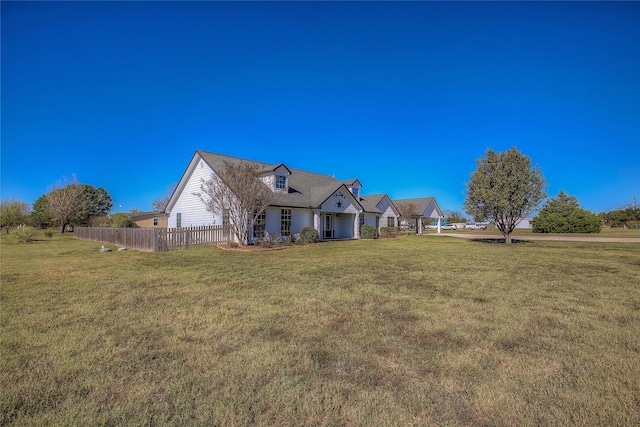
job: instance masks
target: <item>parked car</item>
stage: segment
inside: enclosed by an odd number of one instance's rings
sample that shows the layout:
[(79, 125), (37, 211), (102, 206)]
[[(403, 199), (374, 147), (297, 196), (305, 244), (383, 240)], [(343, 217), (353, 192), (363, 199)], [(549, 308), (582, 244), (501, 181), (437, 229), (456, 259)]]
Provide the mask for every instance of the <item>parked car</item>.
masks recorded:
[[(442, 224), (441, 222), (441, 229), (446, 230), (454, 230), (458, 229), (456, 224), (447, 223), (443, 222)], [(432, 224), (427, 224), (426, 227), (428, 229), (437, 229), (438, 227), (437, 223), (430, 223)]]
[(487, 228), (487, 226), (483, 224), (479, 223), (471, 223), (465, 225), (465, 229), (472, 230), (486, 230)]

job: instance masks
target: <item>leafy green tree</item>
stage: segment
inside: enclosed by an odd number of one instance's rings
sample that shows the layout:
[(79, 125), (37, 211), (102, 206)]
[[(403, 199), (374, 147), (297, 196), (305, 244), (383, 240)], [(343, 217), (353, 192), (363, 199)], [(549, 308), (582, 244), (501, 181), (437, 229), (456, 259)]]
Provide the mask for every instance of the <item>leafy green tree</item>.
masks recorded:
[(95, 218), (107, 215), (112, 209), (112, 198), (104, 188), (100, 187), (96, 188), (90, 185), (84, 184), (79, 184), (80, 190), (80, 195), (82, 202), (76, 218), (74, 218), (74, 224), (85, 226), (90, 224), (92, 219)]
[(133, 226), (133, 221), (131, 217), (124, 213), (116, 213), (110, 217), (110, 226), (116, 228), (127, 228)]
[(618, 209), (607, 213), (602, 213), (601, 216), (604, 220), (605, 224), (611, 227), (631, 227), (630, 223), (631, 224), (635, 222), (640, 221), (640, 208), (631, 206), (626, 207)]
[(533, 232), (540, 233), (596, 233), (601, 231), (602, 225), (602, 218), (581, 207), (576, 197), (568, 195), (565, 191), (560, 191), (558, 195), (555, 199), (550, 199), (543, 207), (539, 213), (532, 221)]
[(504, 152), (497, 153), (489, 149), (484, 157), (480, 158), (477, 162), (477, 169), (471, 174), (464, 203), (464, 210), (476, 220), (492, 220), (503, 235), (507, 244), (511, 244), (511, 234), (519, 222), (533, 212), (546, 196), (545, 187), (546, 183), (541, 171), (537, 165), (532, 167), (530, 159), (514, 147)]
[(60, 227), (63, 234), (67, 225), (90, 225), (92, 220), (107, 215), (112, 207), (112, 199), (108, 192), (101, 187), (97, 188), (90, 185), (77, 183), (77, 179), (75, 176), (70, 180), (64, 178), (55, 185), (50, 192), (46, 194), (46, 199), (49, 212), (54, 220)]
[(47, 228), (51, 226), (53, 222), (52, 214), (50, 212), (46, 195), (39, 197), (33, 205), (33, 210), (31, 214), (31, 221), (33, 225), (39, 228)]
[(9, 231), (9, 227), (16, 227), (24, 223), (29, 217), (29, 205), (26, 203), (14, 198), (14, 199), (0, 202), (0, 226), (5, 228), (7, 234)]

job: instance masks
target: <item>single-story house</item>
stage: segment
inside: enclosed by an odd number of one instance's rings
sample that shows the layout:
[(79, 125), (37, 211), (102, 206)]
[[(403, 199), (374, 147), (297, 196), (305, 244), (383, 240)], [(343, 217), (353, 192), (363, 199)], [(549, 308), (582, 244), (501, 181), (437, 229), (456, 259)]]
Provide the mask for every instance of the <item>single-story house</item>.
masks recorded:
[(438, 225), (438, 230), (440, 233), (440, 225), (443, 214), (434, 197), (425, 197), (423, 198), (399, 199), (393, 200), (393, 204), (397, 207), (407, 204), (413, 204), (415, 208), (414, 214), (409, 218), (402, 218), (402, 220), (407, 226), (412, 219), (416, 224), (416, 234), (422, 234), (423, 220), (425, 219), (429, 222), (437, 219)]
[(261, 225), (254, 227), (248, 243), (274, 235), (286, 237), (292, 234), (298, 234), (305, 226), (312, 226), (317, 230), (321, 239), (355, 239), (359, 237), (361, 224), (369, 224), (379, 228), (380, 218), (387, 214), (366, 198), (359, 195), (362, 185), (358, 179), (338, 180), (331, 176), (291, 168), (283, 164), (272, 164), (254, 161), (198, 150), (192, 157), (166, 207), (168, 228), (214, 225), (223, 225), (223, 217), (207, 210), (204, 204), (196, 194), (200, 192), (202, 182), (211, 179), (212, 173), (225, 169), (225, 163), (249, 162), (258, 165), (263, 172), (261, 178), (264, 183), (280, 194), (277, 201), (268, 206), (257, 222)]
[(135, 213), (130, 213), (129, 215), (133, 221), (133, 228), (167, 228), (167, 215), (163, 212), (137, 212)]

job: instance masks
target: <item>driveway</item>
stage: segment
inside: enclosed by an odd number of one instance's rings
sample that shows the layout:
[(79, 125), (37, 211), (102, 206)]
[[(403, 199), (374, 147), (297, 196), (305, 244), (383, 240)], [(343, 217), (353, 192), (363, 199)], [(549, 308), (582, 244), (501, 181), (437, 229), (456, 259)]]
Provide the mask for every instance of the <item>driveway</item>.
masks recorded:
[[(566, 236), (557, 236), (539, 235), (533, 236), (529, 235), (525, 236), (512, 235), (512, 240), (526, 240), (533, 241), (537, 240), (542, 241), (564, 241), (587, 242), (621, 243), (640, 243), (640, 238), (620, 238), (602, 237)], [(427, 233), (422, 236), (438, 236), (451, 237), (467, 239), (503, 239), (502, 234), (492, 235), (473, 234), (451, 233), (443, 233), (439, 234), (433, 233)]]

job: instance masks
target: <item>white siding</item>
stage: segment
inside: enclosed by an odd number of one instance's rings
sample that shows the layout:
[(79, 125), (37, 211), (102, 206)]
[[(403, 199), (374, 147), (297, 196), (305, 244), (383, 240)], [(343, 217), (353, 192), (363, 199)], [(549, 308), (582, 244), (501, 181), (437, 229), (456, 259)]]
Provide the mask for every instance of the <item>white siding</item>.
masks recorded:
[[(345, 197), (336, 197), (333, 195), (326, 200), (321, 207), (321, 211), (326, 212), (344, 213), (355, 214), (360, 208), (355, 206), (354, 201), (351, 194), (343, 190), (342, 193)], [(338, 201), (342, 202), (341, 203), (341, 207), (336, 206)]]
[(338, 239), (353, 238), (354, 234), (354, 227), (355, 215), (347, 214), (340, 214), (335, 216), (334, 227), (334, 237)]
[[(313, 226), (313, 211), (306, 209), (291, 209), (291, 234), (299, 234), (304, 226)], [(270, 234), (281, 235), (281, 208), (268, 208), (266, 211), (266, 231)], [(282, 209), (288, 209), (287, 207)]]
[(198, 197), (192, 194), (200, 192), (201, 179), (208, 180), (211, 178), (212, 169), (203, 161), (199, 160), (191, 170), (187, 170), (184, 177), (187, 181), (169, 215), (168, 220), (168, 227), (173, 228), (177, 226), (176, 221), (178, 213), (181, 213), (181, 226), (185, 227), (209, 225), (220, 225), (222, 222), (220, 217), (215, 218), (211, 212), (207, 211), (205, 205)]
[(394, 217), (395, 226), (399, 226), (398, 220), (399, 214), (395, 212), (387, 197), (383, 197), (376, 207), (382, 211), (380, 217), (380, 221), (379, 223), (380, 227), (388, 227), (388, 221), (389, 217)]
[(270, 236), (271, 234), (280, 235), (281, 233), (281, 209), (277, 208), (266, 208), (266, 231)]
[(439, 215), (435, 207), (434, 203), (430, 203), (423, 215), (423, 217), (428, 218), (433, 218), (438, 219)]
[(313, 226), (313, 211), (306, 209), (292, 209), (292, 224), (291, 233), (297, 234), (301, 232), (302, 228), (309, 226)]
[(364, 223), (366, 224), (373, 225), (375, 228), (376, 224), (376, 220), (377, 214), (364, 213)]

